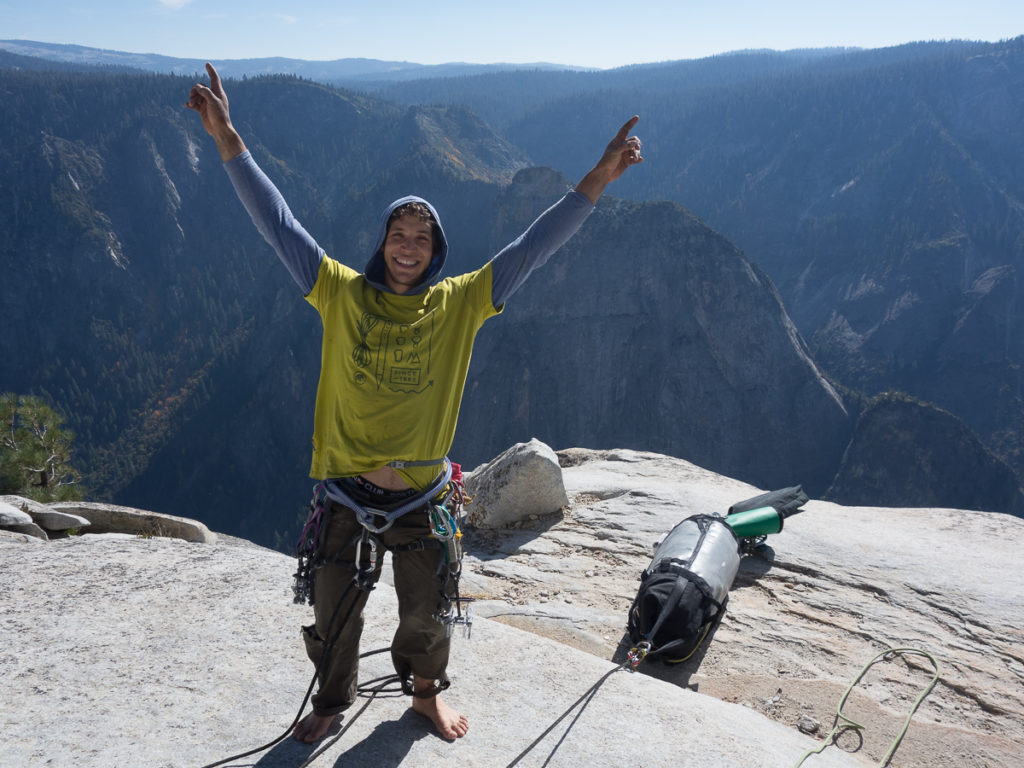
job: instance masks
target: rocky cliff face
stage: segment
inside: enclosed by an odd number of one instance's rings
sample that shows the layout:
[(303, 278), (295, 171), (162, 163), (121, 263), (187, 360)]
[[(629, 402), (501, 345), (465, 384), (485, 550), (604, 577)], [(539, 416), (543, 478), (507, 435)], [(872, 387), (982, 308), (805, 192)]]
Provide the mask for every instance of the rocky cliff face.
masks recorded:
[(1024, 494), (1012, 469), (985, 448), (972, 431), (957, 418), (939, 408), (892, 394), (876, 398), (860, 416), (856, 430), (834, 481), (825, 498), (839, 503), (874, 504), (886, 503), (894, 506), (943, 505), (966, 509), (998, 510), (1024, 518)]
[[(488, 323), (479, 336), (454, 454), (478, 463), (504, 445), (536, 436), (553, 446), (647, 446), (765, 486), (789, 485), (795, 477), (820, 492), (829, 484), (853, 427), (842, 401), (811, 360), (770, 281), (727, 240), (680, 207), (667, 203), (635, 204), (607, 198), (579, 231), (508, 303), (502, 316)], [(521, 172), (498, 200), (493, 241), (502, 243), (519, 231), (567, 185), (554, 172), (535, 169)]]
[[(1024, 521), (1010, 515), (952, 510), (853, 507), (812, 500), (763, 545), (742, 558), (723, 620), (708, 643), (688, 662), (672, 666), (650, 663), (645, 672), (660, 679), (750, 707), (779, 722), (824, 736), (832, 725), (840, 696), (869, 660), (889, 647), (913, 647), (935, 655), (941, 676), (891, 763), (909, 768), (980, 768), (1018, 764), (1024, 729), (1024, 664), (1019, 653), (1024, 617), (1016, 595), (1023, 586), (1015, 560)], [(535, 514), (513, 529), (472, 531), (467, 546), (471, 563), (465, 591), (480, 597), (477, 613), (608, 658), (624, 659), (630, 640), (624, 632), (626, 613), (639, 585), (639, 574), (650, 564), (654, 544), (678, 522), (694, 514), (725, 514), (731, 505), (759, 494), (758, 489), (680, 460), (643, 452), (572, 450), (558, 452), (571, 505), (560, 513)], [(897, 657), (873, 669), (854, 690), (843, 713), (866, 726), (859, 740), (849, 733), (839, 740), (873, 766), (881, 760), (915, 699), (928, 682), (933, 668), (922, 656)]]

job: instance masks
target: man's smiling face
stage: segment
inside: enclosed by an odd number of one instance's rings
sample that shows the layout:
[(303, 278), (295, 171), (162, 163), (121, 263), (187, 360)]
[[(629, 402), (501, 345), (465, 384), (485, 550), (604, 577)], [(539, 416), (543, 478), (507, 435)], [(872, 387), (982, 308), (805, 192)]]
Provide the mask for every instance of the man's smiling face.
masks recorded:
[(383, 253), (385, 265), (385, 282), (390, 289), (398, 294), (403, 294), (420, 283), (424, 274), (429, 266), (433, 255), (433, 235), (431, 222), (407, 215), (395, 219), (390, 223), (384, 240)]

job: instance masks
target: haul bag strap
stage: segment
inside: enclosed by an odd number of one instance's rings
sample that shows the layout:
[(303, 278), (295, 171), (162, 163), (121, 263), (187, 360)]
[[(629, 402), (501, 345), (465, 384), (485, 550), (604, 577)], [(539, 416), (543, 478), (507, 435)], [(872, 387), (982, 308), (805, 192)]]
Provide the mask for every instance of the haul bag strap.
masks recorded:
[(664, 622), (680, 599), (687, 583), (685, 579), (681, 578), (677, 578), (669, 597), (662, 605), (658, 617), (650, 630), (644, 635), (644, 639), (653, 644), (653, 639)]
[[(677, 582), (682, 582), (684, 586), (686, 582), (692, 583), (717, 610), (721, 610), (724, 603), (720, 603), (714, 596), (713, 591), (706, 580), (686, 567), (683, 561), (675, 559), (667, 559), (659, 562), (658, 567), (655, 571), (646, 571), (642, 577), (642, 581), (656, 574), (671, 574), (677, 576)], [(674, 599), (679, 599), (677, 594)]]
[[(715, 599), (705, 580), (686, 568), (672, 567), (673, 561), (662, 563), (658, 571), (643, 573), (644, 579), (655, 574), (671, 573), (675, 575), (675, 582), (667, 600), (662, 603), (658, 616), (650, 630), (640, 635), (653, 646), (648, 656), (660, 655), (686, 644), (686, 639), (677, 639), (657, 648), (653, 648), (655, 635), (674, 610), (688, 583), (692, 583), (707, 601), (715, 607), (716, 611), (714, 616), (706, 622), (705, 627), (709, 626), (722, 616), (727, 598), (721, 602)], [(696, 647), (702, 642), (707, 633), (706, 629)]]

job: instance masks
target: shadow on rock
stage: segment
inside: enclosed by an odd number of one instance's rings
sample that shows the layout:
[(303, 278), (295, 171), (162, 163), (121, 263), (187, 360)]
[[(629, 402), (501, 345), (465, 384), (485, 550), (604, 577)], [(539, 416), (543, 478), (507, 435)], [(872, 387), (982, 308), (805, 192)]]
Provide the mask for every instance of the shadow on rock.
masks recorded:
[(431, 736), (441, 739), (440, 735), (430, 729), (429, 723), (410, 709), (405, 711), (401, 717), (396, 720), (381, 722), (364, 739), (340, 754), (335, 763), (336, 768), (344, 768), (348, 766), (396, 766), (401, 764), (416, 741)]
[(521, 549), (542, 536), (565, 519), (561, 513), (554, 513), (547, 515), (541, 515), (536, 518), (524, 522), (517, 528), (479, 528), (468, 524), (464, 526), (464, 548), (480, 561), (502, 559), (510, 555), (518, 553)]
[[(713, 641), (723, 618), (726, 612), (721, 612), (698, 647), (683, 661), (670, 663), (655, 656), (651, 656), (643, 660), (637, 668), (637, 671), (660, 680), (697, 691), (696, 685), (690, 685), (690, 678), (696, 673)], [(628, 634), (624, 634), (613, 657), (613, 661), (620, 664), (626, 661), (629, 650), (635, 645), (630, 639)]]
[(751, 586), (771, 570), (775, 560), (775, 551), (769, 544), (762, 544), (741, 558), (738, 571), (732, 585), (731, 590), (741, 589)]
[(289, 732), (287, 737), (267, 752), (256, 763), (240, 762), (233, 762), (228, 765), (232, 768), (239, 768), (244, 765), (251, 765), (255, 768), (294, 768), (305, 763), (313, 752), (320, 746), (318, 743), (308, 744), (296, 741)]

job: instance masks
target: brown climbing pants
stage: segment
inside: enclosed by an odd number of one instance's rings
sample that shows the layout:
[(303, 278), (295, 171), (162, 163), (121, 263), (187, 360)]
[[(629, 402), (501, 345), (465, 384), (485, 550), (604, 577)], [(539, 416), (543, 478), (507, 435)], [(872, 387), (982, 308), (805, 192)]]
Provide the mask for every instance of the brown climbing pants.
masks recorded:
[[(327, 511), (326, 529), (322, 534), (321, 553), (327, 562), (314, 572), (314, 624), (301, 628), (307, 654), (318, 670), (318, 692), (312, 696), (313, 712), (321, 716), (334, 715), (350, 707), (355, 701), (358, 683), (359, 643), (364, 623), (363, 611), (370, 593), (352, 586), (355, 570), (356, 542), (363, 529), (351, 510), (331, 500)], [(401, 680), (409, 683), (412, 675), (437, 682), (440, 687), (447, 687), (446, 671), (450, 644), (444, 625), (432, 618), (442, 603), (443, 574), (438, 573), (439, 558), (444, 556), (439, 548), (392, 552), (394, 584), (398, 600), (399, 624), (392, 641), (391, 652), (394, 667)], [(427, 511), (423, 508), (408, 513), (396, 520), (390, 529), (375, 536), (388, 548), (412, 544), (419, 540), (431, 540)], [(377, 559), (378, 568), (372, 577), (374, 584), (379, 578), (384, 550), (378, 546)], [(370, 558), (369, 546), (364, 543), (359, 556), (365, 568)]]

